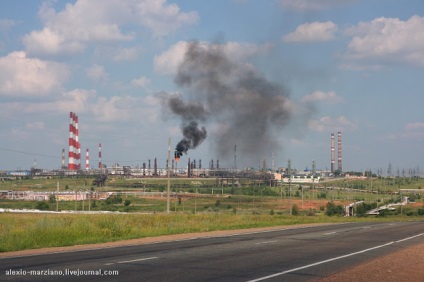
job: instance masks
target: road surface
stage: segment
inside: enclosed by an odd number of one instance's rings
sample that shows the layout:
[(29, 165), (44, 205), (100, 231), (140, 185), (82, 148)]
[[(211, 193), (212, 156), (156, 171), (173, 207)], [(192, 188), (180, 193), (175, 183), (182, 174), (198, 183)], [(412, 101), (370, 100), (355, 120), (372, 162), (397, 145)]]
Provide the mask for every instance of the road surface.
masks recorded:
[(351, 223), (291, 228), (282, 228), (276, 230), (197, 238), (118, 247), (4, 258), (0, 258), (0, 281), (74, 281), (158, 281), (315, 281), (369, 260), (395, 252), (415, 244), (422, 243), (424, 239), (424, 222), (396, 222), (394, 223)]

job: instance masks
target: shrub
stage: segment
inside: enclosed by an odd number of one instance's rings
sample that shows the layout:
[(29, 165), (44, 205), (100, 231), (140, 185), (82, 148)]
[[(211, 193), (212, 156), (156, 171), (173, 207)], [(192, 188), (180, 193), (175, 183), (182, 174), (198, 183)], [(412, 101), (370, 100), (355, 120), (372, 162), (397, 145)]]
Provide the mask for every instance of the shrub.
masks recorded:
[(112, 196), (108, 198), (107, 198), (105, 202), (106, 202), (107, 205), (116, 204), (122, 203), (122, 198), (119, 196)]
[(332, 202), (328, 202), (326, 206), (326, 215), (331, 216), (339, 215), (343, 215), (343, 206), (341, 205), (337, 205)]
[(125, 200), (124, 204), (125, 206), (129, 206), (131, 203), (131, 201), (129, 200)]
[(56, 196), (53, 194), (52, 193), (49, 197), (49, 202), (51, 203), (55, 203), (56, 201)]
[(299, 215), (299, 209), (297, 205), (295, 203), (292, 207), (292, 215)]
[(322, 192), (318, 194), (317, 197), (319, 199), (326, 199), (327, 197), (327, 193), (323, 192)]
[(41, 202), (37, 202), (36, 207), (36, 209), (41, 210), (47, 210), (49, 209), (49, 205), (48, 203), (44, 201), (39, 201)]

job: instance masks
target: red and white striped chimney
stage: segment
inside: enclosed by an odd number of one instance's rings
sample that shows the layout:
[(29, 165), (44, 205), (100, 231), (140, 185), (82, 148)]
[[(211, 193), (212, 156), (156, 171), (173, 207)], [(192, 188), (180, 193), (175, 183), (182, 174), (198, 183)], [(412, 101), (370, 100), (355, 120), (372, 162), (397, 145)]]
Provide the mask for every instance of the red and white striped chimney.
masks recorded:
[(339, 130), (338, 135), (338, 169), (341, 174), (342, 171), (342, 146), (341, 133)]
[(75, 123), (76, 135), (75, 139), (76, 143), (76, 166), (78, 170), (81, 168), (81, 148), (79, 140), (78, 120), (78, 116), (75, 115)]
[(70, 112), (69, 131), (69, 142), (68, 161), (68, 169), (71, 170), (76, 170), (76, 143), (75, 138), (76, 134), (75, 123), (75, 114), (72, 112)]
[(89, 170), (90, 166), (89, 168), (89, 150), (87, 147), (86, 152), (86, 168), (85, 166), (86, 170)]

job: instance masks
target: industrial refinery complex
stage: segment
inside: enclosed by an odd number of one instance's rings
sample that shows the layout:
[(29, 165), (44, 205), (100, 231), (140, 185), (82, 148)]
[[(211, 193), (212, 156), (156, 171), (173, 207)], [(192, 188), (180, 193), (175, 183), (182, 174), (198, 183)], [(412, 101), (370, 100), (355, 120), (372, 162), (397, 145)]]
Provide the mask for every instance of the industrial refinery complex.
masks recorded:
[(312, 170), (299, 171), (291, 169), (290, 164), (286, 167), (275, 168), (267, 169), (265, 161), (262, 169), (248, 169), (222, 168), (218, 159), (213, 159), (208, 161), (207, 165), (202, 165), (202, 159), (192, 159), (188, 158), (187, 163), (183, 164), (177, 157), (170, 160), (164, 160), (163, 164), (159, 164), (158, 159), (154, 158), (134, 167), (128, 166), (123, 166), (117, 163), (109, 165), (102, 163), (102, 144), (98, 143), (97, 158), (98, 162), (94, 167), (90, 162), (90, 152), (89, 148), (85, 148), (85, 161), (82, 155), (82, 144), (80, 143), (79, 132), (78, 115), (74, 112), (69, 112), (69, 127), (68, 152), (63, 148), (61, 154), (61, 163), (60, 168), (51, 170), (37, 168), (36, 162), (30, 170), (18, 170), (0, 171), (0, 177), (6, 178), (10, 178), (34, 176), (61, 176), (84, 175), (119, 175), (137, 178), (154, 177), (167, 177), (168, 173), (168, 165), (171, 177), (215, 177), (238, 174), (255, 178), (263, 178), (266, 172), (266, 179), (271, 178), (283, 182), (307, 183), (318, 182), (321, 177), (333, 176), (335, 174), (340, 175), (342, 172), (342, 146), (341, 131), (338, 132), (337, 153), (338, 166), (336, 171), (335, 164), (335, 134), (331, 133), (331, 170), (316, 170), (315, 160), (312, 163)]

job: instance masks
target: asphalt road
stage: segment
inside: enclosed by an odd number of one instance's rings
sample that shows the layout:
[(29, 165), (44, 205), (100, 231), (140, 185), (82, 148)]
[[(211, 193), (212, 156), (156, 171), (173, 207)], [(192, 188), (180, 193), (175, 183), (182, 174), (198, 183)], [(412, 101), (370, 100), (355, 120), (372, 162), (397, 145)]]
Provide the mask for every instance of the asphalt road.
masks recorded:
[(271, 231), (182, 240), (111, 248), (17, 257), (0, 259), (0, 281), (160, 281), (313, 281), (344, 270), (356, 264), (394, 252), (411, 245), (424, 242), (424, 222), (397, 222), (395, 223), (352, 223), (296, 228), (283, 228)]

